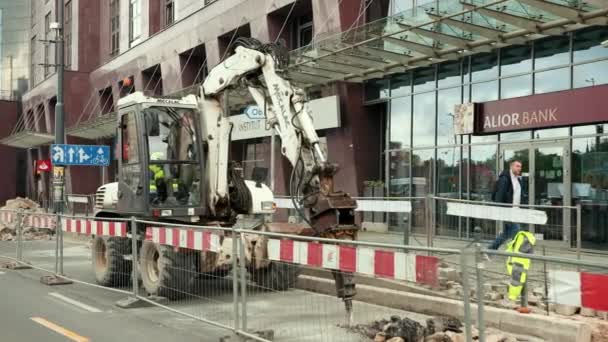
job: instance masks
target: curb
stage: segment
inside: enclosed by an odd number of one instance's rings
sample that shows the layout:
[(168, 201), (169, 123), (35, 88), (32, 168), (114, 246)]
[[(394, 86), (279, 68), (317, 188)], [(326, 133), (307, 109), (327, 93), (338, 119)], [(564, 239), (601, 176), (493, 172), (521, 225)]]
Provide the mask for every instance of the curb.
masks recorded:
[[(534, 314), (526, 314), (525, 316), (515, 311), (485, 306), (485, 323), (489, 326), (514, 334), (535, 336), (551, 342), (591, 342), (592, 328), (587, 323), (551, 316), (545, 316)], [(457, 300), (412, 293), (358, 284), (355, 300), (397, 309), (431, 315), (448, 315), (463, 319), (463, 303)], [(335, 286), (333, 280), (301, 275), (298, 279), (297, 287), (304, 290), (331, 295), (335, 295)], [(472, 322), (477, 323), (477, 305), (471, 302)]]

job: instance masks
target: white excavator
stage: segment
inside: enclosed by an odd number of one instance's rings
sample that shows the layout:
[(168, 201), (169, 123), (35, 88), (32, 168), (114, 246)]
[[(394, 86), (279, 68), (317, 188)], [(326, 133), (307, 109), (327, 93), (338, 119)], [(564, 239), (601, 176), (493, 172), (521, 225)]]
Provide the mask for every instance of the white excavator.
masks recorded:
[[(199, 96), (189, 95), (179, 99), (149, 97), (138, 91), (118, 100), (118, 127), (117, 136), (118, 182), (101, 185), (96, 194), (96, 218), (135, 217), (150, 221), (206, 226), (245, 227), (254, 230), (354, 240), (357, 233), (354, 216), (356, 202), (346, 193), (334, 190), (333, 178), (339, 168), (328, 162), (321, 148), (303, 90), (294, 86), (280, 74), (287, 61), (286, 54), (276, 44), (263, 44), (251, 38), (237, 40), (233, 54), (211, 70), (199, 90)], [(246, 86), (258, 107), (263, 110), (266, 127), (274, 130), (281, 140), (281, 153), (293, 166), (289, 184), (292, 203), (306, 224), (297, 226), (270, 222), (266, 218), (275, 212), (274, 194), (262, 181), (266, 177), (263, 169), (254, 170), (253, 180), (245, 180), (240, 164), (228, 161), (232, 126), (225, 105), (228, 91), (239, 86)], [(188, 292), (200, 275), (222, 275), (228, 272), (232, 264), (232, 236), (229, 230), (222, 233), (220, 252), (196, 251), (157, 244), (145, 239), (146, 225), (137, 226), (139, 266), (143, 286), (150, 295), (177, 298)], [(295, 284), (299, 269), (293, 265), (268, 261), (267, 237), (248, 233), (243, 237), (246, 259), (238, 262), (245, 262), (253, 280), (261, 286), (277, 290), (284, 290)], [(131, 243), (129, 238), (96, 236), (92, 245), (93, 266), (97, 282), (106, 287), (128, 283), (131, 270)], [(356, 293), (352, 274), (335, 271), (333, 275), (336, 283), (337, 296), (344, 301), (348, 316), (352, 318), (352, 299)]]

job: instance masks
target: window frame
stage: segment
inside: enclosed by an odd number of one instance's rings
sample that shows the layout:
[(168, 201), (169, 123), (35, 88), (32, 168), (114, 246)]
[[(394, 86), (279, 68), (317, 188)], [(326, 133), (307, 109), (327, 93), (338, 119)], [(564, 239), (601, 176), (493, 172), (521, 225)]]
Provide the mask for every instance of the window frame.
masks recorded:
[(110, 55), (114, 56), (118, 54), (120, 50), (120, 0), (110, 0), (109, 8), (110, 12)]
[(141, 0), (129, 0), (129, 46), (132, 47), (136, 45), (140, 42), (141, 34), (141, 20), (142, 16), (141, 9)]
[(72, 63), (72, 1), (70, 0), (65, 3), (64, 11), (65, 15), (64, 16), (64, 27), (63, 31), (64, 35), (64, 69), (71, 69)]
[(164, 6), (164, 23), (165, 27), (172, 26), (175, 22), (175, 0), (163, 0), (165, 1)]
[(44, 24), (45, 25), (44, 32), (44, 40), (45, 38), (44, 47), (44, 77), (47, 78), (50, 74), (50, 47), (49, 43), (50, 29), (50, 25), (51, 21), (50, 20), (51, 12), (49, 12), (45, 15)]

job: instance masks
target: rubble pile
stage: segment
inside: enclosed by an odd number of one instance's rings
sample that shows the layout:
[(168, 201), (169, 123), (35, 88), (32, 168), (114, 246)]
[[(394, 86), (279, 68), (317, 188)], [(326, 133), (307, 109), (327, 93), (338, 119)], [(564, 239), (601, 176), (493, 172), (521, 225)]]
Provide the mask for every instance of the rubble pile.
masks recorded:
[[(391, 316), (389, 320), (384, 319), (367, 324), (360, 324), (346, 328), (352, 332), (363, 336), (374, 342), (465, 342), (465, 337), (463, 324), (457, 318), (445, 316), (440, 316), (427, 319), (425, 326), (414, 320), (407, 317)], [(498, 330), (490, 328), (486, 330), (486, 341), (501, 342), (515, 342), (519, 341), (515, 337)], [(473, 328), (472, 340), (478, 340), (479, 334), (477, 329)]]
[[(44, 213), (45, 211), (35, 202), (27, 198), (16, 197), (18, 198), (7, 200), (6, 203), (0, 210), (21, 210), (27, 213)], [(32, 227), (28, 227), (23, 223), (27, 222), (22, 217), (23, 229), (23, 240), (48, 240), (51, 236), (51, 231), (47, 229), (40, 229)], [(15, 216), (11, 221), (7, 222), (0, 220), (0, 241), (12, 241), (16, 240), (16, 233), (17, 221)]]

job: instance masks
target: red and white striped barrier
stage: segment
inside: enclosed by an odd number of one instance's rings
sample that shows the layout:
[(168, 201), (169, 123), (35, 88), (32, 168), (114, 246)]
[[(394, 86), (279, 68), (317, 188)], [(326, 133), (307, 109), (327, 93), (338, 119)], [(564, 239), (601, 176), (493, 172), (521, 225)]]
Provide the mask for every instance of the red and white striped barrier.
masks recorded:
[(268, 255), (270, 260), (293, 263), (367, 275), (420, 283), (438, 287), (438, 270), (439, 258), (431, 256), (425, 256), (393, 251), (379, 250), (367, 247), (358, 247), (288, 240), (270, 239), (268, 243)]
[(550, 302), (588, 308), (600, 311), (608, 311), (608, 275), (584, 272), (566, 271), (554, 270), (556, 271), (549, 271), (549, 298)]
[(202, 251), (208, 251), (218, 253), (221, 251), (221, 243), (219, 234), (208, 231), (189, 229), (185, 228), (159, 227), (148, 227), (146, 230), (146, 240), (159, 244)]
[(12, 223), (14, 219), (16, 214), (12, 212), (9, 212), (4, 211), (0, 212), (0, 221), (3, 223), (7, 224)]
[(62, 231), (89, 235), (106, 236), (127, 237), (127, 222), (107, 221), (98, 221), (87, 219), (62, 219)]
[(26, 221), (27, 226), (40, 229), (49, 229), (54, 230), (56, 225), (56, 221), (55, 216), (51, 215), (38, 215), (32, 214), (27, 216)]

